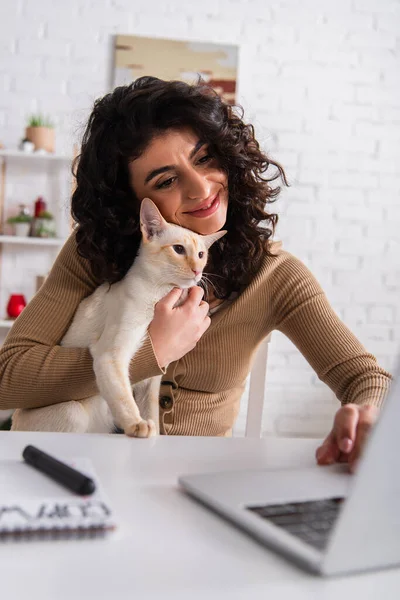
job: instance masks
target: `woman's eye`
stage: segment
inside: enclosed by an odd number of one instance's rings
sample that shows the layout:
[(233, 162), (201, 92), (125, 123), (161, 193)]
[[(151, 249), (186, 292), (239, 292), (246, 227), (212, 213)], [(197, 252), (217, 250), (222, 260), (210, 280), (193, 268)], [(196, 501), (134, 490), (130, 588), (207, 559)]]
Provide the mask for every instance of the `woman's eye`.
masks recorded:
[(198, 162), (201, 164), (203, 164), (207, 162), (211, 159), (211, 155), (208, 154), (206, 155), (201, 158), (200, 158)]
[(176, 253), (180, 255), (185, 254), (185, 248), (181, 245), (173, 245), (173, 248)]
[(175, 180), (176, 178), (174, 177), (172, 177), (168, 179), (159, 184), (156, 185), (156, 188), (159, 189), (163, 188), (170, 187)]

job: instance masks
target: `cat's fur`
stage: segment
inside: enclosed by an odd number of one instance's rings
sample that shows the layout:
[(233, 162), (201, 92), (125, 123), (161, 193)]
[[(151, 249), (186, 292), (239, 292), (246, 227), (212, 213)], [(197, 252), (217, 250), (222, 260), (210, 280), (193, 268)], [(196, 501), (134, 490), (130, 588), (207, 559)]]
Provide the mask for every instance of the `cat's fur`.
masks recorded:
[[(148, 437), (156, 434), (158, 427), (158, 399), (161, 376), (148, 379), (132, 386), (129, 379), (129, 363), (143, 343), (148, 326), (153, 318), (155, 304), (176, 286), (185, 290), (199, 283), (207, 260), (208, 247), (227, 232), (222, 231), (206, 236), (202, 236), (179, 226), (167, 223), (151, 200), (143, 199), (140, 214), (142, 240), (138, 254), (125, 277), (111, 286), (105, 283), (80, 303), (70, 326), (60, 343), (64, 347), (88, 347), (93, 357), (93, 365), (99, 394), (83, 400), (65, 402), (41, 408), (15, 410), (11, 429), (27, 431), (49, 431), (105, 433), (113, 431), (115, 423), (128, 435), (138, 437)], [(179, 255), (176, 250), (177, 245), (183, 247), (185, 252)], [(140, 402), (140, 411), (135, 399)]]

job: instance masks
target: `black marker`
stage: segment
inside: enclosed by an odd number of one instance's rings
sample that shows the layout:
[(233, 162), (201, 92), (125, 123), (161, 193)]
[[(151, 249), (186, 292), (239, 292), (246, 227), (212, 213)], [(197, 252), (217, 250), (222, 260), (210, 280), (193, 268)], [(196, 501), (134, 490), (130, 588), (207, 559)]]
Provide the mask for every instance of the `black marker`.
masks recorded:
[(25, 447), (22, 455), (25, 461), (30, 465), (72, 491), (80, 495), (91, 495), (95, 490), (95, 484), (93, 480), (78, 471), (31, 445)]

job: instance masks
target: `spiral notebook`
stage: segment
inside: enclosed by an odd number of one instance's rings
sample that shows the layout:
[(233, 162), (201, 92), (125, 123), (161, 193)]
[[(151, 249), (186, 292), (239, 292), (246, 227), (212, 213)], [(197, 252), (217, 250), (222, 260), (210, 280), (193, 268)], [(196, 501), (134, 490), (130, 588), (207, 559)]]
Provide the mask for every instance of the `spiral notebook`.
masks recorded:
[(82, 538), (103, 536), (116, 528), (116, 524), (109, 502), (105, 496), (90, 460), (82, 457), (65, 462), (95, 480), (96, 490), (92, 495), (84, 497), (74, 494), (24, 462), (8, 460), (0, 461), (0, 541), (13, 540), (72, 538)]

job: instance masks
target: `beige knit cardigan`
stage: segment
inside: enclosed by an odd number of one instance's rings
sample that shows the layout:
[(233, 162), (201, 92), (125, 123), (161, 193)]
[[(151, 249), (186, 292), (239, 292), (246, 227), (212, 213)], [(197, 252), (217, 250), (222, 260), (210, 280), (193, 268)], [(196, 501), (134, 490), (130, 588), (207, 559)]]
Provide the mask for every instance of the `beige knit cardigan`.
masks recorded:
[[(229, 436), (239, 409), (240, 400), (256, 349), (260, 342), (274, 330), (282, 331), (297, 347), (318, 375), (334, 392), (341, 402), (380, 405), (388, 389), (390, 376), (363, 347), (333, 311), (317, 281), (300, 261), (274, 243), (273, 249), (275, 256), (266, 256), (257, 275), (238, 297), (231, 302), (225, 302), (211, 318), (211, 324), (194, 349), (164, 370), (160, 369), (149, 336), (131, 361), (130, 374), (132, 383), (159, 374), (163, 374), (160, 395), (160, 427), (163, 434), (186, 435)], [(75, 235), (72, 234), (62, 249), (46, 281), (12, 327), (0, 352), (0, 409), (37, 407), (89, 397), (97, 392), (91, 356), (87, 349), (61, 347), (59, 343), (67, 329), (81, 300), (93, 292), (99, 283), (93, 276), (88, 262), (77, 254)]]

